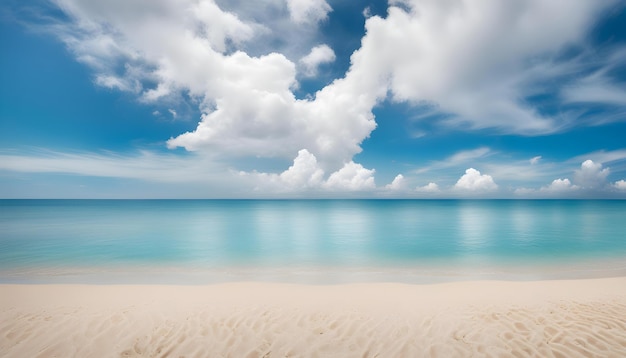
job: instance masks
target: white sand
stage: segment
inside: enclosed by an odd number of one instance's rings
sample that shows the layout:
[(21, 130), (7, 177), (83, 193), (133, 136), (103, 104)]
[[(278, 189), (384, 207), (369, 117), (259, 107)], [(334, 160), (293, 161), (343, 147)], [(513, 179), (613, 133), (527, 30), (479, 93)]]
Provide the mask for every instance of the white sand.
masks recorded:
[(518, 282), (468, 282), (432, 285), (370, 284), (315, 286), (254, 283), (238, 283), (203, 286), (77, 285), (0, 285), (0, 357), (112, 357), (116, 356), (169, 357), (284, 357), (295, 356), (326, 357), (410, 357), (433, 356), (445, 357), (494, 356), (584, 357), (589, 356), (626, 357), (626, 277), (588, 280)]

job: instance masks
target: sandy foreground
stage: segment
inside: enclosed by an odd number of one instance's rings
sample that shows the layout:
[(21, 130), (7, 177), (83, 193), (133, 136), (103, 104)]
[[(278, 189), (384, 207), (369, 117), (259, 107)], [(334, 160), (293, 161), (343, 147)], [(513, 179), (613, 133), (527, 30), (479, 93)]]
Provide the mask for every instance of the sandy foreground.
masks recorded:
[(521, 282), (484, 281), (426, 285), (382, 283), (327, 286), (260, 283), (235, 283), (199, 286), (103, 285), (0, 285), (0, 356), (13, 357), (222, 357), (422, 357), (516, 356), (565, 357), (593, 356), (606, 357), (626, 357), (626, 277), (601, 279)]

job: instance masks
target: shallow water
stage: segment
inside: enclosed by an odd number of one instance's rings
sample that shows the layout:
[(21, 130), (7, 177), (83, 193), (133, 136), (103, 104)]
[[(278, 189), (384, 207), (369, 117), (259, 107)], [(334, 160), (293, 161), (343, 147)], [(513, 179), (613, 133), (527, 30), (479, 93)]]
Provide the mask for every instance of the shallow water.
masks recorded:
[(379, 281), (427, 281), (434, 276), (446, 279), (469, 278), (534, 277), (550, 271), (550, 267), (567, 267), (566, 272), (581, 271), (623, 270), (620, 264), (626, 256), (626, 201), (608, 200), (0, 200), (0, 282), (123, 281), (128, 279), (158, 283), (184, 281), (267, 280), (298, 281), (313, 277), (320, 281), (342, 281), (339, 276), (346, 276), (348, 281), (374, 280)]

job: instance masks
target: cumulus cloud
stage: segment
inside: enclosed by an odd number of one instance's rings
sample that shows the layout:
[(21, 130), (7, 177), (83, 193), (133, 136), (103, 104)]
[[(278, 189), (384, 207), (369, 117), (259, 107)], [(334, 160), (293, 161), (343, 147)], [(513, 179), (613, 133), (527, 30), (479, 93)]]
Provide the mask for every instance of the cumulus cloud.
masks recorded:
[[(374, 128), (372, 107), (391, 91), (394, 100), (435, 104), (436, 112), (453, 114), (448, 121), (466, 123), (475, 128), (494, 127), (510, 132), (531, 133), (552, 131), (556, 124), (553, 119), (543, 117), (517, 99), (526, 97), (527, 82), (556, 76), (552, 56), (564, 46), (580, 40), (605, 2), (585, 0), (572, 4), (564, 0), (554, 2), (530, 1), (522, 3), (494, 1), (393, 1), (386, 19), (375, 16), (368, 18), (361, 48), (353, 54), (351, 67), (346, 76), (318, 93), (314, 101), (296, 101), (291, 89), (296, 84), (294, 63), (282, 54), (270, 53), (253, 56), (240, 50), (267, 26), (244, 20), (234, 11), (225, 11), (212, 0), (194, 1), (157, 0), (130, 5), (120, 1), (57, 0), (58, 4), (74, 21), (58, 33), (78, 58), (95, 69), (102, 85), (123, 89), (138, 88), (145, 100), (153, 101), (185, 91), (199, 100), (203, 114), (198, 129), (172, 139), (168, 144), (194, 150), (209, 148), (237, 155), (290, 156), (302, 147), (301, 143), (323, 163), (328, 159), (324, 148), (344, 147), (335, 166), (347, 161), (360, 150), (359, 144)], [(288, 0), (287, 5), (293, 21), (318, 21), (326, 17), (331, 8), (325, 0)], [(317, 47), (303, 61), (308, 72), (332, 58), (330, 47)], [(363, 103), (352, 110), (342, 109), (344, 100), (336, 99), (330, 105), (334, 110), (321, 109), (330, 99), (326, 94), (339, 92), (347, 99)], [(568, 22), (554, 22), (564, 7), (568, 8)], [(354, 138), (337, 138), (336, 133), (346, 133), (353, 130)], [(344, 128), (334, 128), (337, 122), (346, 123)], [(157, 83), (144, 89), (147, 83)]]
[(240, 176), (252, 179), (253, 183), (257, 188), (277, 192), (310, 190), (335, 191), (355, 191), (372, 190), (376, 189), (374, 174), (374, 170), (364, 168), (360, 163), (348, 162), (338, 170), (332, 173), (325, 179), (325, 172), (319, 165), (315, 156), (305, 149), (301, 149), (294, 160), (293, 165), (283, 172), (279, 174), (274, 173), (250, 172), (239, 172)]
[(291, 187), (302, 188), (317, 187), (323, 180), (324, 171), (319, 167), (315, 156), (310, 153), (305, 149), (298, 151), (298, 156), (294, 159), (294, 163), (284, 172), (279, 175), (281, 181)]
[(323, 44), (313, 48), (310, 53), (303, 57), (299, 61), (303, 67), (303, 71), (305, 76), (311, 77), (317, 75), (318, 67), (322, 64), (334, 62), (336, 57), (334, 52), (327, 44)]
[(607, 178), (610, 173), (610, 168), (603, 168), (603, 164), (594, 162), (593, 160), (587, 159), (580, 164), (580, 168), (574, 171), (574, 178), (573, 182), (566, 178), (559, 178), (554, 180), (548, 185), (542, 187), (537, 190), (522, 188), (516, 190), (516, 194), (531, 194), (535, 193), (554, 194), (567, 194), (576, 191), (581, 195), (588, 193), (597, 193), (601, 191), (605, 191), (611, 187), (618, 188), (617, 182), (611, 185), (607, 182)]
[(332, 10), (331, 6), (324, 0), (286, 0), (292, 21), (299, 24), (306, 23), (315, 23), (327, 18), (327, 14)]
[(239, 172), (240, 176), (251, 178), (255, 181), (254, 185), (258, 188), (262, 188), (274, 191), (284, 191), (301, 190), (315, 188), (319, 188), (323, 182), (324, 172), (318, 165), (317, 160), (313, 154), (309, 153), (306, 149), (301, 149), (291, 165), (287, 170), (279, 174), (272, 173), (246, 172)]
[(618, 180), (620, 181), (616, 181), (613, 185), (616, 189), (621, 190), (626, 190), (626, 181), (624, 180)]
[(566, 179), (560, 179), (560, 178), (552, 181), (550, 185), (542, 187), (539, 191), (547, 192), (551, 192), (556, 193), (561, 192), (565, 192), (579, 189), (579, 187), (575, 185), (572, 184), (569, 179), (565, 178)]
[[(243, 156), (293, 158), (293, 154), (304, 147), (316, 157), (321, 167), (328, 172), (338, 170), (361, 150), (360, 144), (376, 126), (371, 109), (386, 96), (387, 90), (377, 77), (373, 79), (361, 63), (367, 55), (357, 56), (343, 79), (339, 78), (307, 100), (297, 100), (292, 90), (297, 87), (296, 64), (284, 55), (271, 51), (255, 55), (244, 52), (245, 46), (269, 28), (238, 16), (236, 12), (223, 10), (213, 0), (191, 1), (158, 0), (131, 4), (117, 0), (104, 2), (98, 1), (58, 0), (58, 5), (70, 18), (72, 22), (59, 24), (55, 30), (79, 60), (93, 68), (102, 85), (119, 88), (138, 88), (139, 97), (146, 102), (169, 101), (188, 96), (197, 104), (202, 114), (196, 129), (173, 137), (167, 143), (169, 148), (182, 147), (190, 151), (203, 152), (213, 156), (238, 157)], [(323, 19), (331, 8), (325, 1), (307, 1), (295, 0), (288, 3), (292, 20)], [(321, 63), (330, 61), (333, 56), (332, 50), (323, 44), (302, 60), (306, 69), (312, 71)]]
[(486, 174), (482, 174), (477, 170), (473, 168), (470, 168), (465, 171), (465, 173), (456, 183), (454, 187), (456, 189), (467, 191), (492, 191), (497, 189), (498, 187), (491, 176)]
[(356, 163), (352, 162), (347, 163), (339, 170), (331, 174), (328, 179), (324, 184), (324, 188), (331, 190), (342, 191), (350, 191), (371, 190), (376, 188), (374, 177), (375, 170), (365, 168), (360, 164)]
[(395, 191), (404, 189), (406, 185), (404, 176), (402, 174), (398, 174), (393, 180), (391, 183), (386, 185), (385, 189), (391, 190), (395, 190)]
[(581, 165), (580, 169), (575, 171), (574, 178), (574, 182), (579, 186), (586, 189), (597, 189), (602, 187), (606, 185), (606, 179), (610, 172), (610, 168), (602, 168), (602, 163), (595, 163), (591, 160), (585, 160)]
[(439, 187), (436, 183), (432, 182), (429, 182), (427, 185), (419, 187), (418, 186), (415, 190), (419, 192), (429, 193), (433, 193), (438, 192), (440, 191)]

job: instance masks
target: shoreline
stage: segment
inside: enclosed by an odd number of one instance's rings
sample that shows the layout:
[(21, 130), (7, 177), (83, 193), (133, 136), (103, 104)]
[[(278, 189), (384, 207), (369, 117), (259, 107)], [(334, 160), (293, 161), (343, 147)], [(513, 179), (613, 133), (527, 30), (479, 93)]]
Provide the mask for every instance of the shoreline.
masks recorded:
[(532, 262), (514, 261), (503, 263), (471, 261), (428, 261), (417, 264), (374, 264), (366, 266), (360, 265), (286, 265), (282, 266), (262, 265), (239, 265), (207, 267), (200, 265), (146, 265), (108, 266), (98, 265), (66, 267), (62, 266), (24, 267), (16, 267), (12, 269), (0, 269), (0, 285), (7, 284), (85, 284), (108, 285), (122, 284), (145, 285), (209, 285), (236, 282), (264, 282), (293, 284), (334, 285), (377, 282), (384, 283), (417, 284), (417, 285), (473, 281), (520, 281), (590, 279), (626, 276), (626, 257), (619, 255), (612, 257), (604, 257), (550, 261), (551, 260), (536, 260)]
[(335, 285), (314, 285), (244, 282), (201, 285), (0, 285), (0, 344), (3, 348), (2, 356), (149, 356), (173, 355), (198, 356), (215, 355), (251, 357), (319, 356), (433, 356), (504, 355), (571, 357), (594, 355), (626, 356), (626, 276), (612, 278), (526, 281), (469, 281), (437, 284), (359, 283)]

